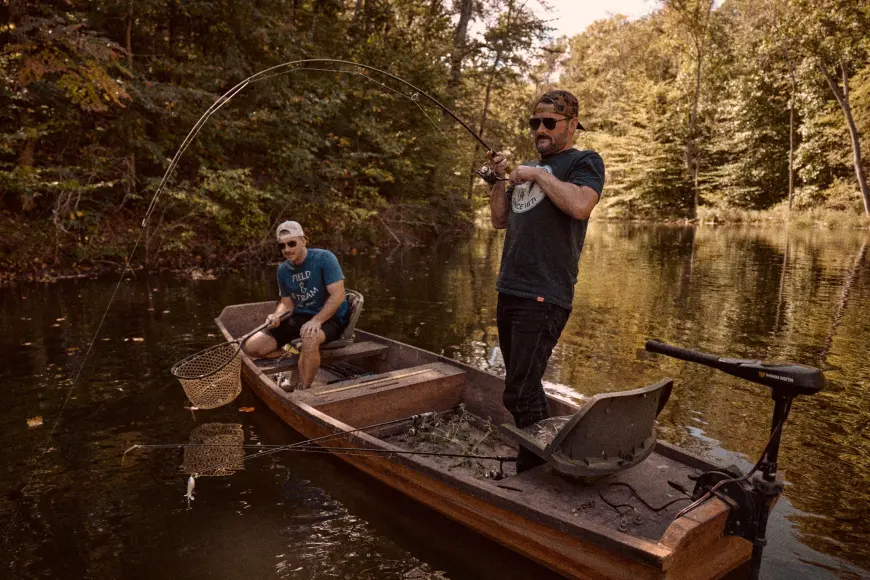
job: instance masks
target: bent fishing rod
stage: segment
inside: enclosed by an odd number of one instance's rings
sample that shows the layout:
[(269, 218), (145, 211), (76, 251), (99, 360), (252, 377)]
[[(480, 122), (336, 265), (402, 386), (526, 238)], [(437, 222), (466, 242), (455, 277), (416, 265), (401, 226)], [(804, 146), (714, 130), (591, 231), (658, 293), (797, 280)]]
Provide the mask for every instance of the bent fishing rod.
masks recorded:
[[(384, 88), (411, 100), (422, 110), (417, 100), (418, 94), (423, 96), (458, 123), (488, 152), (495, 155), (496, 150), (449, 108), (437, 99), (413, 84), (389, 72), (370, 65), (340, 59), (314, 58), (290, 61), (262, 70), (242, 80), (219, 97), (199, 119), (188, 133), (170, 162), (153, 196), (142, 222), (142, 228), (146, 226), (156, 206), (159, 197), (184, 152), (198, 134), (209, 118), (250, 84), (298, 71), (313, 71), (358, 74)], [(357, 71), (338, 68), (320, 68), (316, 65), (336, 65), (357, 67), (365, 71), (377, 73), (414, 91), (410, 95), (395, 89)], [(483, 178), (498, 181), (508, 181), (503, 177), (495, 176), (490, 167), (486, 165), (475, 172)], [(437, 124), (423, 111), (424, 115), (441, 131)]]

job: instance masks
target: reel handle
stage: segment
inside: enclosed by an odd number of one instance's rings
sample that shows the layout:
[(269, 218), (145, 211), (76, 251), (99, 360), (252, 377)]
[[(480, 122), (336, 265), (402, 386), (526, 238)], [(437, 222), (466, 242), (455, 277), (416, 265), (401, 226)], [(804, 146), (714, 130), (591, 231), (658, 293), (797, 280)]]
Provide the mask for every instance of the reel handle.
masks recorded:
[[(499, 177), (488, 162), (479, 169), (474, 172), (490, 185), (494, 185), (499, 182), (504, 181), (508, 181), (508, 177)], [(487, 152), (491, 158), (496, 156), (499, 153), (493, 150)]]

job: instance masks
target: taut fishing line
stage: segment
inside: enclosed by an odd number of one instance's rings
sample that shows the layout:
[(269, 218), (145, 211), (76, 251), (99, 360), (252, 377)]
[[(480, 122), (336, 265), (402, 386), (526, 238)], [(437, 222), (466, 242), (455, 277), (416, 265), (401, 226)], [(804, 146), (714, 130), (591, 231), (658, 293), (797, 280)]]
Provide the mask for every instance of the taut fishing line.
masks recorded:
[[(495, 151), (486, 141), (446, 106), (423, 90), (393, 74), (369, 65), (338, 59), (319, 58), (292, 61), (280, 64), (263, 70), (242, 80), (218, 98), (197, 121), (188, 133), (170, 162), (151, 200), (141, 223), (140, 231), (131, 250), (126, 257), (121, 273), (75, 375), (41, 450), (35, 460), (33, 468), (22, 490), (30, 486), (35, 476), (36, 466), (48, 450), (50, 443), (72, 394), (76, 387), (113, 303), (129, 269), (131, 261), (140, 244), (160, 196), (174, 171), (182, 155), (193, 141), (207, 121), (228, 102), (253, 82), (259, 82), (278, 76), (306, 70), (358, 75), (413, 102), (444, 137), (448, 137), (422, 107), (418, 101), (420, 95), (425, 97), (457, 122), (466, 130), (488, 151)], [(400, 83), (414, 92), (409, 95), (374, 79), (358, 71), (343, 69), (319, 68), (311, 65), (327, 65), (327, 64), (356, 67), (383, 75), (390, 79)], [(4, 533), (3, 546), (7, 544), (18, 510), (17, 503)]]

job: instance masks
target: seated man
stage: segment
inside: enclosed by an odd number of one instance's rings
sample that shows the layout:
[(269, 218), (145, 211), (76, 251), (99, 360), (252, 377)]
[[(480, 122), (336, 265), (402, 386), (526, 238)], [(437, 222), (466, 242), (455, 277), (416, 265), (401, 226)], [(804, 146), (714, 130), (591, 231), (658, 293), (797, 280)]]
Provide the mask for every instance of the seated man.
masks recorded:
[[(256, 358), (279, 355), (278, 349), (298, 338), (302, 339), (301, 353), (298, 366), (299, 372), (299, 387), (305, 389), (310, 388), (320, 365), (320, 344), (338, 339), (348, 323), (348, 308), (345, 298), (344, 277), (336, 256), (328, 250), (307, 247), (308, 240), (300, 224), (294, 221), (284, 221), (277, 229), (278, 244), (286, 261), (279, 265), (277, 275), (280, 299), (274, 312), (265, 318), (271, 328), (257, 333), (244, 343), (244, 350), (248, 355)], [(279, 318), (286, 313), (292, 313), (282, 322)]]

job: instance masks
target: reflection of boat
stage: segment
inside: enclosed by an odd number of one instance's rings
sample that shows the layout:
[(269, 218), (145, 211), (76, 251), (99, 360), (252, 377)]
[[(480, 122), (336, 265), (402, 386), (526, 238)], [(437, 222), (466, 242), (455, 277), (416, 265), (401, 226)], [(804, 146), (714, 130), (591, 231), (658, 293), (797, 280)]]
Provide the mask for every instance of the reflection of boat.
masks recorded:
[[(276, 383), (275, 376), (295, 367), (295, 358), (254, 361), (245, 357), (241, 372), (247, 385), (287, 424), (308, 438), (330, 437), (317, 442), (367, 474), (488, 537), (564, 575), (577, 578), (685, 579), (698, 580), (718, 578), (749, 560), (754, 546), (737, 534), (743, 531), (736, 517), (748, 515), (745, 504), (729, 508), (730, 496), (751, 494), (746, 483), (727, 481), (728, 475), (709, 475), (708, 487), (725, 478), (720, 493), (677, 520), (673, 517), (691, 501), (682, 490), (693, 490), (696, 474), (716, 470), (717, 466), (653, 438), (640, 442), (633, 457), (608, 458), (634, 467), (582, 482), (557, 475), (556, 470), (581, 476), (592, 475), (599, 464), (594, 457), (577, 460), (553, 452), (550, 463), (516, 475), (509, 466), (500, 478), (492, 477), (501, 462), (490, 459), (472, 461), (414, 453), (458, 450), (443, 443), (447, 438), (462, 447), (463, 435), (478, 455), (515, 454), (517, 445), (502, 432), (492, 430), (488, 422), (513, 423), (501, 404), (503, 381), (498, 377), (426, 351), (358, 330), (353, 345), (323, 352), (322, 386), (286, 394)], [(226, 307), (216, 322), (229, 341), (260, 323), (275, 305), (270, 302)], [(650, 426), (666, 400), (672, 384), (668, 380), (625, 394), (624, 401), (644, 399)], [(415, 442), (413, 434), (421, 428), (411, 416), (432, 412), (450, 437)], [(553, 415), (573, 415), (594, 414), (551, 397), (550, 406)], [(610, 417), (610, 437), (617, 440), (631, 425)], [(523, 446), (536, 447), (535, 441), (527, 436)], [(360, 429), (388, 422), (392, 424), (375, 429)], [(608, 421), (606, 408), (599, 419)]]

